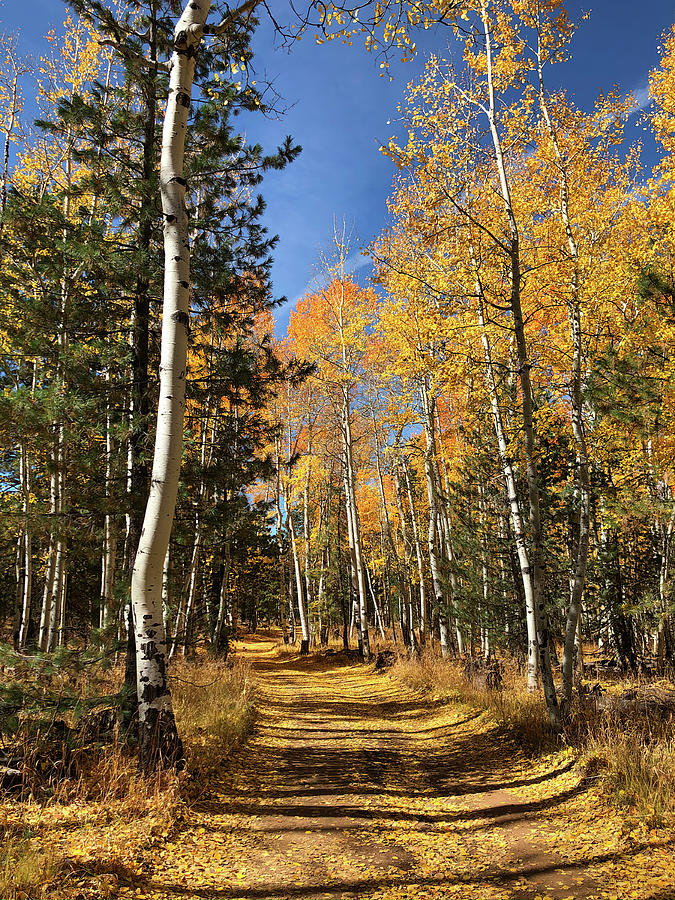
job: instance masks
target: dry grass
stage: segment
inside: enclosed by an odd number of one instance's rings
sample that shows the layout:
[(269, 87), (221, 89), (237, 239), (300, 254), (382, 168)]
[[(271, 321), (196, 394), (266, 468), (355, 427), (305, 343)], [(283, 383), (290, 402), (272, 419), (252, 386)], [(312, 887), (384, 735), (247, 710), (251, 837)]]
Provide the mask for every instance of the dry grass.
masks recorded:
[(672, 724), (639, 720), (615, 722), (600, 716), (589, 728), (582, 746), (584, 762), (597, 773), (601, 783), (615, 804), (638, 816), (642, 820), (655, 827), (675, 823), (675, 741)]
[[(647, 822), (656, 826), (675, 822), (675, 738), (672, 721), (635, 715), (619, 719), (598, 712), (590, 705), (574, 708), (571, 721), (564, 737), (557, 739), (578, 751), (581, 764), (597, 775), (597, 779), (612, 801)], [(498, 691), (479, 688), (467, 681), (460, 663), (454, 660), (443, 660), (428, 651), (419, 660), (400, 656), (391, 673), (412, 689), (453, 700), (487, 712), (496, 722), (518, 737), (520, 743), (534, 751), (549, 750), (556, 744), (548, 726), (545, 705), (540, 693), (527, 693), (524, 677), (513, 664), (504, 664), (504, 688)], [(607, 686), (614, 693), (634, 685), (626, 683)]]
[(466, 680), (460, 663), (455, 660), (443, 660), (432, 652), (427, 652), (415, 660), (401, 656), (392, 670), (392, 674), (414, 690), (425, 692), (459, 702), (471, 707), (488, 711), (496, 722), (518, 735), (521, 741), (535, 750), (551, 743), (551, 734), (547, 722), (544, 702), (540, 695), (527, 693), (524, 679), (513, 665), (505, 665), (503, 675), (503, 690), (496, 691), (478, 687)]
[(249, 732), (254, 716), (255, 687), (248, 665), (241, 663), (230, 665), (203, 656), (194, 664), (178, 660), (171, 667), (171, 686), (178, 727), (183, 738), (188, 765), (186, 773), (162, 772), (149, 779), (139, 774), (135, 754), (117, 735), (97, 753), (83, 752), (72, 769), (75, 774), (52, 785), (48, 795), (22, 802), (9, 798), (0, 803), (0, 899), (9, 900), (16, 898), (81, 897), (97, 898), (115, 896), (119, 884), (133, 884), (140, 876), (139, 856), (156, 840), (164, 840), (202, 781), (202, 775), (220, 765)]
[(205, 658), (198, 665), (181, 662), (175, 664), (171, 673), (171, 686), (178, 729), (183, 739), (190, 771), (194, 772), (219, 765), (249, 732), (254, 718), (256, 689), (250, 666), (241, 660), (232, 664)]
[(49, 885), (58, 874), (58, 868), (53, 855), (49, 850), (34, 847), (32, 842), (19, 834), (5, 832), (2, 836), (2, 844), (0, 848), (0, 896), (10, 898), (30, 897), (36, 900), (45, 896)]

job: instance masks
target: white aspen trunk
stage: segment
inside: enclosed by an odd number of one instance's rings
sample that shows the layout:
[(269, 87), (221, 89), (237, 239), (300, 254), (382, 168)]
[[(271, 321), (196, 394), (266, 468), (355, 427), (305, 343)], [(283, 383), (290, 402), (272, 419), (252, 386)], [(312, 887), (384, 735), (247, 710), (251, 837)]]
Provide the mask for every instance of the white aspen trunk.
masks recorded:
[(569, 203), (570, 189), (567, 167), (568, 163), (561, 150), (551, 115), (544, 87), (541, 30), (538, 20), (538, 39), (537, 54), (540, 109), (554, 152), (560, 177), (560, 214), (565, 232), (570, 260), (573, 266), (568, 305), (573, 357), (570, 390), (572, 410), (572, 429), (577, 451), (577, 463), (576, 478), (579, 497), (579, 532), (570, 570), (570, 598), (566, 624), (562, 666), (562, 709), (567, 710), (571, 702), (573, 681), (574, 650), (577, 639), (586, 574), (590, 535), (590, 467), (583, 418), (582, 375), (583, 360), (579, 268), (579, 252), (571, 220)]
[[(49, 627), (51, 612), (51, 593), (52, 585), (55, 547), (54, 543), (53, 526), (50, 535), (47, 557), (47, 561), (39, 627), (38, 647), (43, 652), (47, 652), (49, 640)], [(52, 499), (50, 509), (53, 509), (53, 493), (50, 489), (52, 495)], [(53, 482), (54, 476), (49, 480)]]
[[(202, 476), (197, 494), (197, 503), (195, 513), (195, 526), (188, 581), (187, 594), (185, 606), (185, 620), (182, 651), (184, 656), (188, 656), (190, 643), (193, 611), (195, 602), (202, 536), (202, 519), (201, 512), (206, 500), (206, 491), (204, 479), (204, 475), (207, 464), (207, 452), (209, 425), (210, 398), (207, 402), (202, 429), (200, 455), (200, 467)], [(208, 459), (210, 464), (213, 452), (213, 440), (209, 448)], [(212, 436), (215, 437), (215, 423)]]
[[(30, 621), (30, 614), (32, 590), (32, 546), (31, 531), (28, 519), (29, 512), (31, 484), (30, 469), (26, 448), (23, 443), (20, 448), (20, 478), (22, 494), (22, 504), (23, 520), (21, 549), (22, 559), (21, 565), (22, 573), (22, 581), (20, 585), (19, 602), (19, 615), (16, 633), (16, 649), (20, 650), (25, 647)], [(35, 387), (35, 377), (34, 375), (33, 388)]]
[(442, 527), (446, 555), (449, 565), (449, 575), (451, 588), (453, 596), (453, 618), (458, 651), (459, 655), (464, 654), (464, 640), (457, 609), (457, 599), (459, 595), (460, 583), (455, 571), (455, 557), (452, 540), (452, 527), (450, 513), (448, 505), (451, 493), (449, 479), (443, 446), (440, 419), (437, 405), (435, 411), (435, 420), (439, 442), (438, 477), (438, 484), (441, 484), (441, 466), (445, 491), (445, 497), (439, 497), (439, 516)]
[(63, 633), (61, 625), (63, 616), (64, 594), (63, 590), (65, 545), (61, 532), (62, 524), (59, 520), (62, 509), (63, 485), (62, 471), (63, 451), (63, 427), (59, 425), (55, 453), (55, 460), (56, 470), (52, 484), (54, 493), (54, 507), (56, 511), (56, 520), (54, 527), (57, 533), (54, 550), (54, 560), (51, 575), (50, 596), (48, 601), (49, 619), (46, 650), (51, 652), (59, 643)]
[(191, 557), (185, 606), (184, 627), (182, 638), (182, 650), (183, 656), (187, 656), (190, 649), (190, 635), (192, 614), (195, 600), (197, 581), (197, 577), (201, 547), (202, 529), (200, 511), (197, 510), (195, 516), (195, 529)]
[[(63, 645), (65, 618), (65, 565), (66, 543), (62, 533), (63, 524), (60, 520), (59, 525), (60, 534), (57, 541), (56, 550), (54, 588), (54, 596), (56, 600), (54, 621), (55, 625), (51, 639), (51, 647)], [(58, 470), (57, 480), (58, 500), (58, 511), (60, 515), (63, 511), (65, 487), (64, 454), (64, 426), (59, 426), (57, 450)]]
[[(302, 637), (301, 642), (301, 655), (309, 652), (310, 632), (304, 593), (304, 585), (297, 543), (297, 537), (292, 512), (290, 494), (290, 487), (287, 480), (285, 486), (285, 501), (287, 525), (291, 543), (291, 552), (295, 577), (298, 610), (300, 621)], [(291, 423), (289, 418), (287, 430), (288, 456), (289, 461), (292, 455), (291, 449), (292, 445), (291, 436)]]
[(343, 485), (345, 496), (345, 507), (350, 568), (350, 582), (351, 586), (350, 595), (350, 613), (349, 636), (350, 640), (352, 639), (355, 625), (358, 613), (358, 604), (356, 599), (358, 595), (358, 580), (356, 572), (354, 547), (353, 524), (351, 516), (351, 503), (347, 481), (346, 466), (345, 462), (344, 470)]
[(376, 615), (376, 622), (383, 641), (387, 639), (386, 638), (383, 621), (377, 600), (374, 591), (372, 583), (372, 578), (367, 563), (365, 567), (367, 578), (367, 582)]
[(171, 572), (170, 549), (170, 541), (167, 547), (163, 568), (162, 577), (162, 617), (165, 631), (168, 640), (169, 626), (170, 591), (171, 581), (170, 572)]
[(405, 577), (402, 567), (397, 545), (394, 536), (386, 498), (381, 462), (381, 453), (375, 408), (371, 406), (375, 452), (376, 469), (377, 475), (381, 509), (382, 551), (382, 556), (385, 563), (386, 594), (389, 618), (392, 629), (392, 636), (395, 643), (396, 639), (396, 632), (392, 599), (390, 572), (389, 568), (386, 564), (387, 556), (390, 555), (398, 575), (399, 593), (403, 588)]
[(28, 637), (28, 631), (30, 623), (31, 602), (32, 590), (32, 539), (30, 530), (27, 527), (24, 538), (24, 570), (23, 593), (21, 607), (21, 616), (18, 639), (19, 649), (24, 649)]
[(364, 661), (368, 662), (371, 656), (367, 616), (367, 602), (360, 525), (355, 489), (355, 475), (353, 457), (353, 441), (351, 427), (351, 414), (349, 400), (349, 387), (342, 385), (342, 426), (345, 462), (345, 489), (348, 519), (350, 526), (352, 538), (352, 551), (353, 563), (357, 584), (357, 593), (359, 608), (359, 630), (361, 650)]
[(279, 614), (284, 644), (288, 643), (287, 621), (285, 612), (286, 576), (286, 568), (283, 551), (283, 527), (281, 473), (281, 443), (278, 437), (275, 443), (276, 447), (276, 535), (278, 551), (279, 571)]
[(226, 542), (223, 557), (223, 570), (219, 593), (219, 602), (217, 616), (212, 641), (214, 646), (219, 649), (222, 641), (224, 625), (225, 625), (227, 613), (227, 600), (230, 564), (230, 557), (229, 542)]
[[(64, 546), (60, 516), (62, 511), (64, 482), (63, 477), (64, 454), (63, 449), (64, 428), (62, 424), (55, 424), (56, 434), (53, 453), (53, 470), (50, 476), (50, 515), (51, 521), (49, 553), (40, 627), (40, 649), (47, 652), (53, 649), (57, 635), (59, 616), (58, 606), (61, 596), (61, 584), (63, 569)], [(64, 275), (61, 284), (59, 331), (57, 342), (59, 353), (56, 369), (56, 381), (62, 393), (66, 389), (63, 369), (67, 344), (66, 340), (65, 319), (67, 300), (67, 286)], [(64, 216), (68, 211), (68, 198), (64, 205)]]
[(585, 661), (584, 657), (583, 640), (582, 621), (583, 609), (580, 609), (577, 623), (575, 644), (576, 654), (576, 668), (577, 678), (580, 684), (584, 676)]
[[(308, 462), (303, 488), (303, 526), (304, 548), (304, 569), (305, 591), (308, 613), (312, 606), (312, 595), (310, 575), (310, 540), (311, 532), (309, 520), (309, 489), (311, 477), (311, 466)], [(307, 449), (308, 457), (311, 457), (312, 449), (312, 430), (311, 423), (308, 427), (308, 447)]]
[[(420, 609), (426, 608), (426, 592), (425, 587), (423, 557), (419, 537), (418, 527), (410, 476), (406, 462), (403, 460), (403, 471), (406, 484), (413, 536), (413, 541), (416, 554), (419, 580)], [(410, 620), (411, 636), (413, 629), (413, 620), (411, 611)], [(420, 633), (423, 624), (420, 621)]]
[(131, 592), (135, 630), (139, 730), (142, 762), (147, 770), (164, 761), (172, 763), (182, 759), (182, 746), (176, 730), (166, 672), (166, 639), (162, 615), (162, 573), (174, 517), (182, 452), (190, 293), (190, 260), (188, 218), (185, 202), (184, 149), (195, 67), (195, 56), (202, 39), (211, 0), (188, 1), (175, 28), (170, 70), (169, 91), (163, 124), (160, 169), (160, 187), (164, 226), (164, 278), (159, 400), (150, 490), (132, 576)]
[(288, 525), (291, 541), (291, 548), (293, 560), (295, 577), (297, 596), (297, 602), (302, 635), (301, 648), (301, 654), (308, 653), (310, 639), (309, 626), (305, 604), (303, 577), (301, 569), (296, 536), (295, 527), (287, 499), (287, 509)]
[(319, 577), (317, 598), (317, 602), (319, 618), (319, 623), (320, 631), (324, 621), (323, 616), (325, 604), (325, 574), (327, 562), (327, 548), (323, 547), (321, 554), (321, 565)]
[(667, 610), (667, 592), (670, 579), (670, 557), (673, 535), (675, 531), (675, 507), (674, 507), (667, 526), (663, 528), (661, 564), (659, 578), (659, 595), (661, 616), (659, 621), (657, 634), (656, 651), (659, 668), (664, 669), (666, 655), (666, 630), (669, 624), (669, 616)]
[[(104, 526), (101, 581), (101, 599), (99, 625), (103, 628), (107, 625), (113, 597), (113, 590), (117, 543), (113, 521), (113, 517), (110, 510), (112, 504), (111, 491), (113, 446), (109, 399), (106, 403), (106, 453), (105, 478), (106, 513), (104, 519)], [(107, 370), (105, 380), (108, 387), (110, 382), (110, 374)]]
[(66, 575), (64, 570), (61, 577), (59, 594), (58, 611), (57, 646), (65, 646), (65, 618), (67, 591), (67, 582)]
[[(173, 631), (173, 636), (168, 653), (169, 660), (174, 657), (178, 649), (179, 645), (185, 634), (185, 607), (184, 603), (185, 599), (184, 593), (181, 590)], [(170, 645), (167, 639), (167, 647)]]
[(505, 214), (510, 231), (509, 262), (511, 284), (510, 301), (520, 377), (522, 424), (526, 465), (526, 478), (528, 489), (530, 542), (529, 568), (540, 671), (549, 719), (553, 728), (558, 731), (561, 725), (560, 714), (549, 654), (549, 635), (541, 582), (541, 573), (543, 546), (539, 499), (540, 490), (537, 466), (531, 383), (531, 365), (528, 355), (521, 304), (520, 240), (497, 121), (492, 63), (491, 23), (488, 16), (486, 0), (480, 0), (486, 48), (486, 75), (488, 91), (488, 118)]
[(19, 72), (15, 71), (14, 77), (12, 83), (9, 107), (9, 114), (6, 127), (2, 130), (5, 132), (5, 144), (2, 156), (2, 189), (0, 192), (0, 213), (4, 213), (7, 202), (7, 184), (9, 176), (9, 147), (16, 122), (17, 114), (19, 106)]
[(487, 623), (489, 596), (488, 563), (488, 553), (486, 532), (487, 528), (487, 511), (483, 483), (479, 481), (478, 489), (479, 497), (479, 518), (481, 529), (480, 541), (481, 547), (481, 573), (483, 604), (481, 619), (481, 639), (483, 654), (486, 659), (490, 659), (490, 644)]
[(484, 354), (486, 378), (499, 454), (508, 500), (510, 516), (525, 593), (527, 633), (528, 637), (527, 668), (527, 690), (534, 693), (538, 688), (537, 675), (537, 637), (530, 563), (525, 538), (525, 531), (518, 498), (516, 478), (508, 451), (508, 443), (504, 428), (490, 344), (483, 310), (482, 289), (478, 275), (476, 275), (476, 287), (478, 299), (478, 317)]
[(309, 649), (310, 634), (306, 607), (305, 605), (303, 575), (301, 569), (300, 560), (298, 550), (296, 533), (290, 505), (290, 495), (287, 488), (286, 495), (286, 509), (288, 528), (291, 541), (291, 550), (293, 561), (297, 595), (297, 601), (301, 627), (302, 636), (301, 647), (301, 654), (306, 654)]
[(402, 573), (404, 580), (400, 588), (399, 599), (399, 619), (401, 623), (403, 641), (409, 645), (410, 641), (406, 642), (407, 622), (407, 608), (412, 592), (412, 588), (409, 575), (409, 565), (412, 552), (412, 548), (407, 529), (403, 505), (401, 484), (397, 468), (394, 472), (395, 488), (395, 497), (400, 524), (405, 553), (405, 559)]
[(296, 628), (295, 609), (293, 587), (294, 583), (294, 579), (291, 574), (288, 580), (288, 596), (289, 618), (289, 637), (290, 643), (295, 644), (296, 640)]
[(429, 505), (428, 547), (433, 589), (439, 616), (439, 621), (441, 652), (444, 658), (450, 655), (448, 636), (448, 609), (441, 582), (440, 567), (437, 550), (437, 539), (439, 515), (439, 507), (437, 486), (435, 476), (436, 462), (435, 464), (436, 450), (434, 412), (434, 401), (429, 395), (425, 376), (423, 376), (420, 388), (426, 444), (425, 453), (425, 472)]
[[(132, 508), (134, 449), (131, 435), (134, 421), (134, 401), (133, 392), (129, 391), (127, 425), (129, 436), (127, 440), (126, 467), (126, 499), (127, 511), (125, 515), (125, 532), (123, 548), (123, 570), (126, 574), (131, 567), (130, 556), (136, 549), (131, 546), (132, 522)], [(131, 332), (133, 332), (133, 311)]]

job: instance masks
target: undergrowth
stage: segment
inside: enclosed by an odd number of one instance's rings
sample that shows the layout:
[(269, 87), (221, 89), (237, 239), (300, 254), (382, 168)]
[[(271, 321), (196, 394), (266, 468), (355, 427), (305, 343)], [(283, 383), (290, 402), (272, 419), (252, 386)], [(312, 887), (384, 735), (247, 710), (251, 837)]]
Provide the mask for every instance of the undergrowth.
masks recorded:
[(547, 722), (544, 702), (540, 695), (528, 693), (523, 679), (514, 665), (505, 667), (503, 674), (503, 689), (498, 691), (481, 688), (467, 681), (459, 663), (453, 660), (444, 660), (429, 652), (417, 658), (399, 657), (392, 673), (413, 690), (423, 691), (479, 709), (486, 710), (498, 724), (516, 733), (522, 742), (534, 750), (550, 745), (552, 738)]
[[(597, 711), (591, 704), (576, 705), (564, 736), (556, 738), (551, 732), (542, 695), (527, 693), (524, 677), (513, 664), (503, 664), (503, 689), (494, 690), (478, 687), (466, 679), (459, 661), (441, 659), (430, 651), (417, 658), (399, 657), (391, 673), (412, 689), (453, 700), (488, 713), (494, 721), (518, 738), (520, 744), (535, 753), (570, 746), (579, 754), (580, 763), (593, 777), (613, 802), (655, 826), (675, 822), (675, 739), (672, 720), (636, 715), (621, 718)], [(626, 683), (611, 685), (610, 690), (633, 686)]]
[[(190, 664), (181, 659), (172, 663), (170, 674), (171, 690), (178, 727), (183, 740), (187, 761), (186, 772), (179, 775), (172, 771), (160, 772), (149, 778), (139, 774), (135, 749), (116, 728), (103, 746), (83, 749), (76, 761), (60, 779), (19, 799), (10, 795), (0, 801), (0, 899), (70, 897), (114, 897), (120, 884), (134, 884), (139, 877), (139, 855), (155, 841), (165, 839), (188, 801), (198, 791), (204, 775), (220, 765), (249, 732), (254, 718), (255, 686), (247, 663), (228, 664), (204, 656)], [(122, 677), (120, 672), (96, 673), (97, 689)]]
[(615, 804), (636, 815), (648, 824), (656, 827), (675, 823), (675, 743), (672, 727), (662, 723), (647, 725), (638, 721), (619, 724), (601, 720), (592, 726), (582, 748), (584, 761), (598, 772), (600, 783)]

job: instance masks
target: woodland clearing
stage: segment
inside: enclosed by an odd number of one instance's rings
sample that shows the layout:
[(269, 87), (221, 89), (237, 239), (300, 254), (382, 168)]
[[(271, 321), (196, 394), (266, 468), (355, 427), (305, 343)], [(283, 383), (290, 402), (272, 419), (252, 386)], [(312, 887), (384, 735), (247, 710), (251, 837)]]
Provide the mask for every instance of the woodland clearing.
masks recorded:
[[(106, 853), (99, 842), (106, 829), (84, 833), (62, 828), (53, 841), (71, 853), (69, 868), (79, 884), (69, 896), (93, 896), (163, 898), (227, 898), (231, 900), (363, 897), (396, 900), (404, 898), (671, 898), (675, 891), (674, 834), (667, 822), (656, 827), (611, 805), (594, 772), (569, 748), (533, 754), (488, 713), (431, 693), (405, 689), (393, 673), (380, 674), (338, 653), (301, 655), (279, 652), (276, 632), (263, 632), (237, 644), (237, 655), (250, 663), (257, 681), (257, 719), (251, 737), (224, 765), (193, 785), (165, 829), (159, 822), (151, 847), (135, 845), (126, 870), (117, 863), (106, 868)], [(56, 885), (43, 896), (66, 896)], [(113, 827), (107, 841), (114, 844), (116, 832)]]

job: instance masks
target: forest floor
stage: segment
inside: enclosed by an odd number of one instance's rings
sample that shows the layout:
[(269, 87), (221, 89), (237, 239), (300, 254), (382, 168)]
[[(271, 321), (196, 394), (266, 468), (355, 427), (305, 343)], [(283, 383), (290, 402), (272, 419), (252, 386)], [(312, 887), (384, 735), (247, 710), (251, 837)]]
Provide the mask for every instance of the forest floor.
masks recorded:
[(486, 715), (449, 701), (408, 692), (393, 676), (377, 674), (339, 655), (300, 657), (275, 651), (276, 636), (261, 634), (238, 645), (238, 654), (250, 660), (259, 682), (258, 719), (251, 738), (189, 805), (165, 842), (153, 846), (143, 861), (144, 879), (118, 889), (121, 897), (265, 900), (357, 897), (398, 900), (409, 898), (668, 898), (675, 897), (675, 837), (670, 831), (651, 829), (609, 805), (594, 779), (578, 765), (570, 750), (532, 758)]

